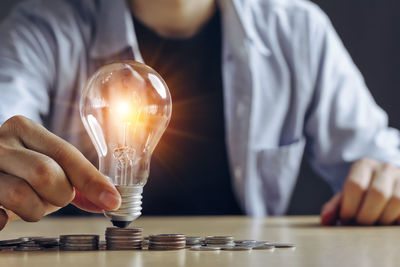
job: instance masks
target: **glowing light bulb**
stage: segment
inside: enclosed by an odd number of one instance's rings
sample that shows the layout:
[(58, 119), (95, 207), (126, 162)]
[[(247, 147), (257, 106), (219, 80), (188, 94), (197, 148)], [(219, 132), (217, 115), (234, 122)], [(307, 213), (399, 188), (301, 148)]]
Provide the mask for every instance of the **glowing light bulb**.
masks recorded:
[(121, 227), (126, 227), (134, 220), (141, 215), (141, 203), (143, 188), (149, 175), (149, 167), (152, 153), (165, 130), (171, 117), (172, 105), (170, 93), (166, 84), (157, 72), (148, 66), (134, 61), (123, 61), (104, 66), (92, 75), (82, 93), (80, 104), (80, 112), (82, 121), (97, 151), (99, 160), (99, 170), (115, 184), (122, 197), (121, 207), (116, 211), (104, 211), (105, 215), (110, 218), (114, 225)]

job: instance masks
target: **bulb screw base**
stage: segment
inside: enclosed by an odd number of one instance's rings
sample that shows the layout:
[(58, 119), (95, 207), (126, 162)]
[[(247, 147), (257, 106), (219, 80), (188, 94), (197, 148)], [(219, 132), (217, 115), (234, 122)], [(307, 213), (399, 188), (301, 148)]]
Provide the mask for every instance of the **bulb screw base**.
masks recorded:
[(119, 192), (121, 196), (121, 205), (119, 209), (114, 211), (104, 211), (105, 216), (111, 219), (113, 225), (117, 227), (124, 228), (128, 227), (131, 222), (138, 218), (141, 214), (142, 206), (141, 208), (142, 203), (141, 199), (142, 199), (143, 186), (122, 186), (120, 185), (115, 187)]

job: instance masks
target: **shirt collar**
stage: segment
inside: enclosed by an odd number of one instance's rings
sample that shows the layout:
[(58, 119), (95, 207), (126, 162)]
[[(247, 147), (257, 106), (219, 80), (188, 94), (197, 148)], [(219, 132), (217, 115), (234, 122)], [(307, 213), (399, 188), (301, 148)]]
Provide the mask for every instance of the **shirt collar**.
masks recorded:
[(116, 0), (112, 1), (108, 0), (101, 0), (100, 3), (99, 11), (96, 17), (96, 25), (94, 42), (90, 51), (90, 56), (95, 59), (102, 59), (111, 57), (127, 48), (131, 48), (136, 61), (143, 62), (142, 57), (138, 48), (138, 44), (135, 33), (133, 22), (131, 15), (130, 9), (125, 0)]

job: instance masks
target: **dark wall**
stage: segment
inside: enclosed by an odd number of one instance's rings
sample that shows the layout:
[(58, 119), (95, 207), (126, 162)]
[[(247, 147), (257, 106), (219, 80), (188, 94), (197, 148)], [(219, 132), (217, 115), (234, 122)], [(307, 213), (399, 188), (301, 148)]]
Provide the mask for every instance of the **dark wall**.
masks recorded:
[[(400, 129), (400, 109), (397, 104), (400, 93), (400, 54), (400, 34), (399, 30), (400, 22), (400, 0), (313, 0), (327, 13), (357, 65), (365, 77), (366, 82), (379, 105), (389, 113), (390, 125)], [(317, 214), (323, 202), (330, 198), (332, 192), (325, 182), (309, 168), (307, 164), (303, 162), (302, 171), (292, 199), (288, 214)], [(10, 8), (21, 0), (0, 0), (0, 20), (8, 13)]]

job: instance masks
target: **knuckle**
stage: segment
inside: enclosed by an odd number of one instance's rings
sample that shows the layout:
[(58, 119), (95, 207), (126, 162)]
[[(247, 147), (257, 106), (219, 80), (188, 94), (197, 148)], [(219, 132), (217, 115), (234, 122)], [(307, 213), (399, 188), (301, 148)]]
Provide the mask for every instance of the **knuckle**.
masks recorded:
[(56, 163), (49, 159), (50, 160), (39, 160), (35, 165), (33, 170), (34, 184), (33, 186), (49, 187), (52, 186), (57, 177), (60, 177), (61, 175), (62, 170), (61, 169)]
[(18, 115), (17, 115), (10, 118), (5, 122), (4, 123), (2, 127), (11, 132), (17, 132), (21, 130), (27, 129), (29, 127), (29, 123), (28, 119), (22, 116)]

